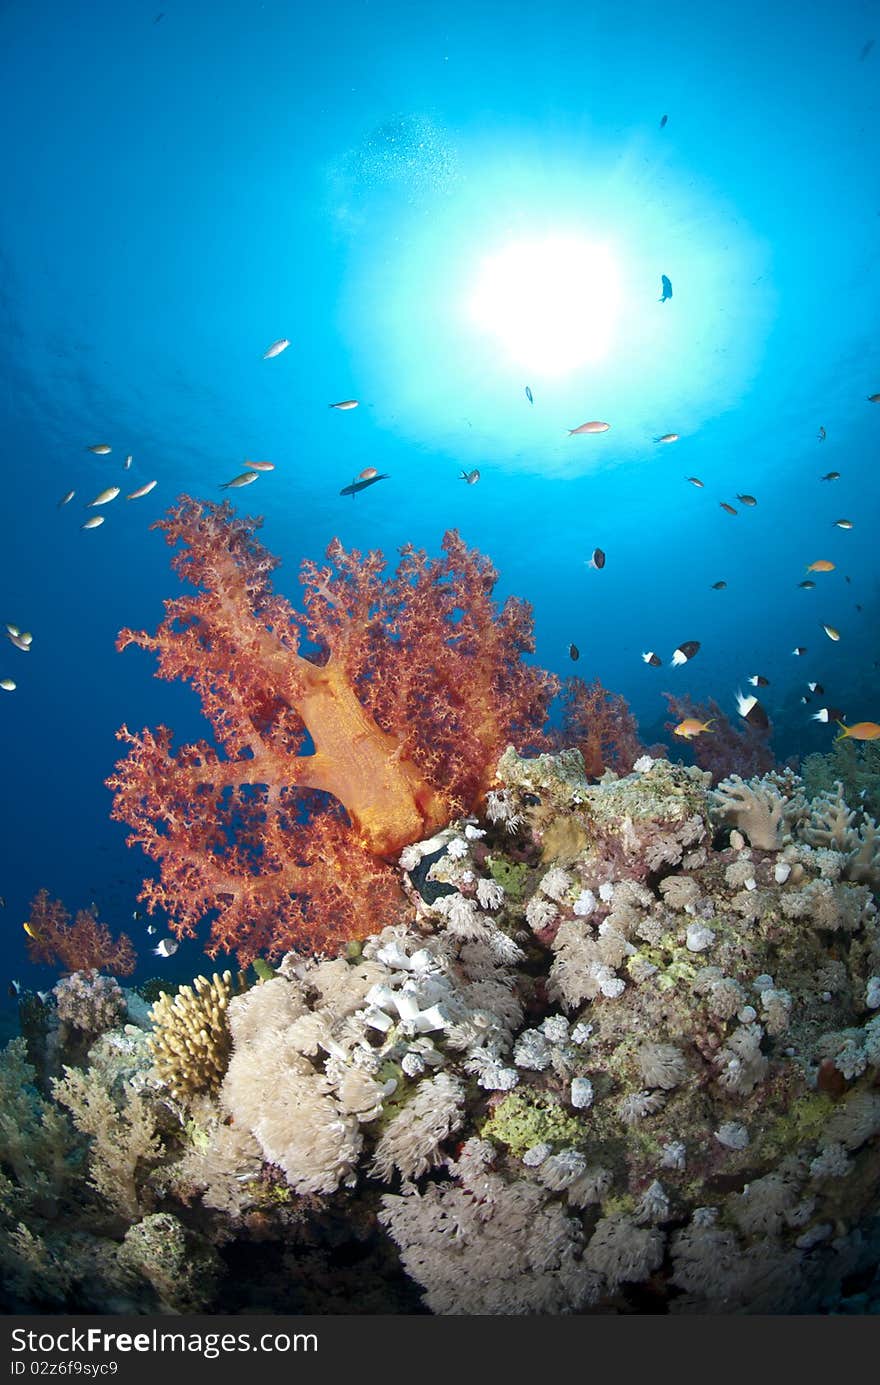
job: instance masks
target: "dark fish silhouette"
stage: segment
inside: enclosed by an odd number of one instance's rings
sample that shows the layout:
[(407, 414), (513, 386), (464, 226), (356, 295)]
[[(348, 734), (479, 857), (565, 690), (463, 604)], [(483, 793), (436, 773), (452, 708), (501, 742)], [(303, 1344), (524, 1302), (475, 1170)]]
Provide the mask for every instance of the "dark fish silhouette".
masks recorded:
[(360, 491), (384, 479), (389, 479), (388, 474), (381, 474), (364, 480), (356, 481), (344, 488), (338, 493), (342, 496), (346, 496), (350, 495), (353, 497)]
[(664, 128), (666, 124), (668, 119), (668, 115), (664, 114), (661, 118), (659, 128)]
[(874, 46), (875, 40), (872, 38), (865, 43), (860, 54), (860, 60), (864, 60), (871, 52)]
[(672, 287), (670, 279), (665, 275), (661, 275), (662, 293), (660, 299), (657, 300), (664, 303), (667, 299), (671, 299), (673, 295)]
[(530, 387), (527, 385), (525, 388), (525, 393), (527, 398), (530, 403), (533, 404), (533, 395)]

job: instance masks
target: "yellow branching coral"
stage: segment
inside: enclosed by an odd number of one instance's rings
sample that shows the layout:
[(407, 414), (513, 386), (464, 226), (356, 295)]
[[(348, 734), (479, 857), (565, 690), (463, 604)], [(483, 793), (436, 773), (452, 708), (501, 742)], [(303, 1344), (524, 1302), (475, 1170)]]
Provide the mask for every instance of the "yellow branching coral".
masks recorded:
[(155, 1068), (176, 1099), (187, 1100), (198, 1093), (212, 1093), (218, 1089), (227, 1069), (231, 1048), (231, 1039), (226, 1012), (228, 1003), (233, 995), (245, 987), (240, 973), (235, 984), (231, 972), (227, 971), (221, 976), (215, 973), (210, 980), (203, 976), (197, 977), (192, 986), (184, 985), (173, 998), (165, 992), (149, 1011), (154, 1030), (149, 1042)]

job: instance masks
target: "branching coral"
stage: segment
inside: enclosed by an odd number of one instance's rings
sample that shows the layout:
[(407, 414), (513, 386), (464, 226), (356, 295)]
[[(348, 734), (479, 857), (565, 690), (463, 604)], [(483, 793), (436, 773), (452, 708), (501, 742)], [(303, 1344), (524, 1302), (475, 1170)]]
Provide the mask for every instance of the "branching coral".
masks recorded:
[(132, 827), (131, 837), (161, 868), (160, 880), (147, 882), (142, 896), (150, 908), (164, 907), (179, 935), (191, 935), (207, 911), (217, 909), (209, 951), (236, 949), (244, 961), (264, 950), (276, 957), (291, 947), (325, 947), (366, 934), (398, 897), (384, 860), (476, 803), (489, 786), (499, 753), (510, 740), (525, 746), (538, 739), (557, 681), (521, 659), (534, 648), (530, 607), (510, 597), (499, 610), (491, 598), (497, 575), (487, 560), (447, 532), (438, 561), (406, 545), (395, 575), (385, 577), (382, 555), (346, 552), (337, 540), (327, 549), (328, 567), (304, 562), (305, 613), (300, 615), (270, 587), (270, 574), (278, 563), (256, 540), (257, 520), (235, 518), (230, 505), (216, 506), (184, 497), (159, 525), (170, 545), (183, 545), (172, 566), (199, 591), (166, 603), (166, 616), (155, 636), (124, 629), (117, 645), (135, 644), (159, 654), (158, 677), (187, 679), (199, 695), (216, 740), (172, 750), (170, 730), (118, 733), (130, 750), (107, 783), (115, 792), (113, 816)]
[(53, 1094), (56, 1100), (69, 1109), (78, 1130), (90, 1137), (89, 1182), (105, 1203), (127, 1218), (136, 1218), (144, 1210), (141, 1174), (161, 1153), (161, 1143), (157, 1132), (155, 1116), (143, 1094), (132, 1087), (127, 1088), (121, 1110), (116, 1104), (97, 1070), (66, 1068), (64, 1078), (53, 1083)]
[(47, 890), (41, 889), (32, 902), (28, 922), (28, 952), (32, 962), (59, 965), (67, 971), (108, 970), (120, 975), (127, 975), (135, 970), (136, 956), (130, 939), (124, 933), (114, 939), (106, 926), (98, 920), (97, 907), (78, 911), (72, 923), (68, 912), (59, 900), (50, 900)]
[(148, 1042), (158, 1076), (176, 1099), (186, 1101), (198, 1093), (216, 1091), (225, 1075), (232, 1046), (226, 1012), (229, 1001), (235, 992), (232, 974), (227, 970), (222, 976), (215, 973), (210, 980), (203, 976), (197, 977), (192, 986), (184, 985), (173, 998), (165, 992), (149, 1012), (154, 1028)]
[(781, 847), (785, 800), (776, 788), (758, 779), (747, 782), (735, 773), (722, 781), (711, 796), (713, 811), (721, 820), (732, 823), (746, 836), (753, 847), (768, 851), (776, 851)]
[(696, 703), (690, 697), (664, 693), (672, 720), (664, 724), (671, 733), (678, 723), (687, 718), (695, 718), (701, 722), (712, 721), (711, 730), (690, 742), (695, 761), (700, 767), (711, 772), (714, 783), (736, 774), (749, 777), (763, 774), (773, 769), (776, 763), (769, 743), (772, 729), (764, 731), (753, 727), (743, 720), (740, 728), (735, 727), (716, 701), (710, 698), (707, 704)]
[[(563, 715), (562, 742), (567, 746), (576, 747), (582, 753), (586, 775), (598, 778), (607, 768), (622, 773), (629, 772), (638, 758), (646, 753), (639, 738), (638, 725), (624, 697), (607, 691), (597, 677), (590, 684), (576, 676), (566, 679), (563, 688)], [(661, 748), (653, 747), (652, 752)]]

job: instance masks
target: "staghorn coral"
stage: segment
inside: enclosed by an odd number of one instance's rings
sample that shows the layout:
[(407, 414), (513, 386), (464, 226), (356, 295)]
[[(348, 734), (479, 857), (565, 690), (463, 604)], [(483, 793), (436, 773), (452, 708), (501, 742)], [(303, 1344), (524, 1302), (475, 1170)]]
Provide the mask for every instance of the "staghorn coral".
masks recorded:
[[(210, 981), (204, 976), (196, 977), (192, 986), (182, 986), (173, 998), (165, 992), (148, 1012), (154, 1028), (148, 1042), (157, 1075), (177, 1100), (187, 1101), (200, 1092), (216, 1092), (227, 1070), (232, 1041), (226, 1017), (227, 1006), (235, 991), (231, 972), (227, 971), (221, 975), (214, 973)], [(242, 990), (243, 978), (239, 974), (237, 990)]]
[(99, 922), (96, 907), (78, 911), (72, 923), (69, 914), (60, 900), (50, 900), (47, 889), (41, 889), (32, 901), (27, 925), (28, 935), (27, 949), (32, 962), (59, 966), (70, 972), (96, 970), (111, 971), (119, 975), (127, 975), (135, 970), (136, 956), (130, 939), (124, 933), (114, 939), (106, 925)]
[[(170, 730), (117, 733), (130, 749), (107, 783), (115, 792), (112, 816), (132, 827), (130, 839), (160, 864), (160, 880), (146, 882), (142, 895), (149, 908), (164, 907), (178, 935), (191, 935), (208, 909), (217, 909), (208, 952), (235, 949), (244, 962), (263, 951), (276, 958), (292, 946), (323, 947), (363, 935), (397, 902), (396, 881), (383, 861), (476, 803), (490, 786), (497, 756), (511, 737), (524, 747), (538, 739), (557, 680), (521, 660), (534, 647), (529, 605), (510, 597), (499, 611), (491, 597), (498, 574), (453, 531), (443, 538), (444, 558), (434, 561), (408, 544), (394, 576), (385, 577), (382, 555), (347, 552), (334, 540), (324, 568), (304, 562), (305, 612), (299, 615), (269, 584), (276, 561), (255, 539), (260, 520), (234, 518), (233, 509), (183, 498), (158, 526), (171, 546), (181, 545), (172, 567), (199, 591), (170, 601), (157, 635), (123, 630), (117, 647), (134, 644), (159, 655), (158, 677), (189, 680), (198, 694), (218, 745), (202, 742), (172, 751)], [(308, 656), (299, 650), (304, 638), (317, 650)]]

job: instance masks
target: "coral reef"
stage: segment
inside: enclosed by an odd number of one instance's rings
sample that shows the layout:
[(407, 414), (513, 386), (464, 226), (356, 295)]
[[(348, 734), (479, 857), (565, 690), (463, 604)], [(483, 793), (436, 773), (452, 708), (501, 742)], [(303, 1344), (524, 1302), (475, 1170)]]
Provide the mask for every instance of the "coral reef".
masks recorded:
[[(373, 921), (367, 937), (334, 956), (288, 952), (278, 969), (234, 996), (230, 977), (196, 987), (154, 1007), (152, 1037), (131, 1018), (95, 1038), (79, 1065), (41, 1092), (20, 1040), (0, 1060), (0, 1154), (6, 1302), (12, 1307), (87, 1311), (101, 1295), (105, 1311), (347, 1311), (455, 1314), (756, 1313), (852, 1311), (875, 1292), (880, 1236), (880, 925), (861, 853), (875, 826), (837, 791), (812, 797), (794, 772), (731, 780), (712, 791), (710, 772), (641, 755), (631, 773), (590, 776), (577, 749), (527, 758), (507, 748), (482, 817), (463, 816), (402, 851), (396, 873), (407, 914)], [(201, 1083), (180, 1080), (179, 1051), (163, 1042), (185, 1011), (187, 1033), (201, 1004), (227, 1022), (232, 1051), (216, 1048)]]
[(808, 755), (800, 768), (806, 795), (811, 799), (825, 792), (833, 792), (836, 783), (840, 783), (846, 802), (859, 806), (876, 819), (880, 819), (880, 745), (873, 743), (860, 744), (849, 738), (835, 743), (828, 753)]
[(60, 966), (67, 971), (105, 970), (124, 976), (133, 973), (136, 963), (136, 956), (130, 938), (122, 933), (115, 940), (106, 925), (98, 921), (96, 906), (78, 911), (73, 921), (60, 900), (50, 900), (47, 890), (41, 889), (32, 901), (27, 925), (28, 935), (27, 949), (32, 962)]
[(664, 747), (654, 746), (648, 752), (640, 741), (637, 723), (624, 697), (606, 690), (597, 677), (590, 684), (575, 675), (564, 680), (562, 692), (563, 715), (561, 745), (578, 749), (582, 755), (587, 776), (599, 778), (606, 769), (624, 773), (629, 772), (638, 758), (647, 753), (655, 755), (664, 753)]
[(305, 612), (299, 615), (269, 584), (276, 561), (256, 540), (259, 520), (235, 518), (231, 508), (183, 498), (158, 526), (177, 551), (172, 567), (199, 591), (166, 603), (166, 616), (155, 635), (122, 630), (117, 646), (137, 645), (158, 654), (158, 677), (187, 679), (199, 695), (216, 740), (172, 750), (170, 730), (117, 733), (130, 749), (107, 784), (115, 791), (113, 816), (131, 826), (131, 837), (160, 868), (160, 879), (146, 882), (141, 897), (150, 909), (162, 906), (179, 936), (192, 935), (205, 913), (216, 910), (208, 953), (235, 950), (244, 963), (263, 952), (275, 959), (291, 948), (326, 948), (363, 935), (394, 908), (398, 890), (386, 859), (475, 805), (490, 785), (499, 753), (511, 739), (523, 749), (538, 742), (557, 680), (522, 661), (533, 648), (531, 609), (513, 597), (499, 609), (491, 599), (497, 573), (453, 531), (443, 537), (444, 558), (434, 560), (406, 545), (395, 575), (385, 577), (382, 555), (346, 552), (337, 540), (328, 547), (326, 567), (304, 562)]
[[(176, 1100), (185, 1101), (199, 1093), (216, 1091), (226, 1074), (232, 1043), (226, 1013), (229, 1002), (235, 992), (232, 974), (228, 970), (221, 975), (214, 974), (210, 981), (204, 976), (196, 977), (193, 986), (182, 986), (173, 998), (167, 992), (161, 995), (150, 1011), (153, 1031), (148, 1042), (156, 1072)], [(240, 991), (243, 979), (240, 975), (238, 985)]]
[(681, 696), (664, 692), (671, 719), (664, 728), (671, 732), (683, 719), (694, 718), (703, 723), (712, 720), (711, 731), (689, 742), (696, 764), (710, 772), (714, 783), (735, 774), (747, 779), (765, 774), (774, 769), (776, 762), (770, 746), (772, 727), (766, 730), (754, 727), (744, 720), (736, 727), (713, 698), (704, 704), (695, 702), (687, 695)]

